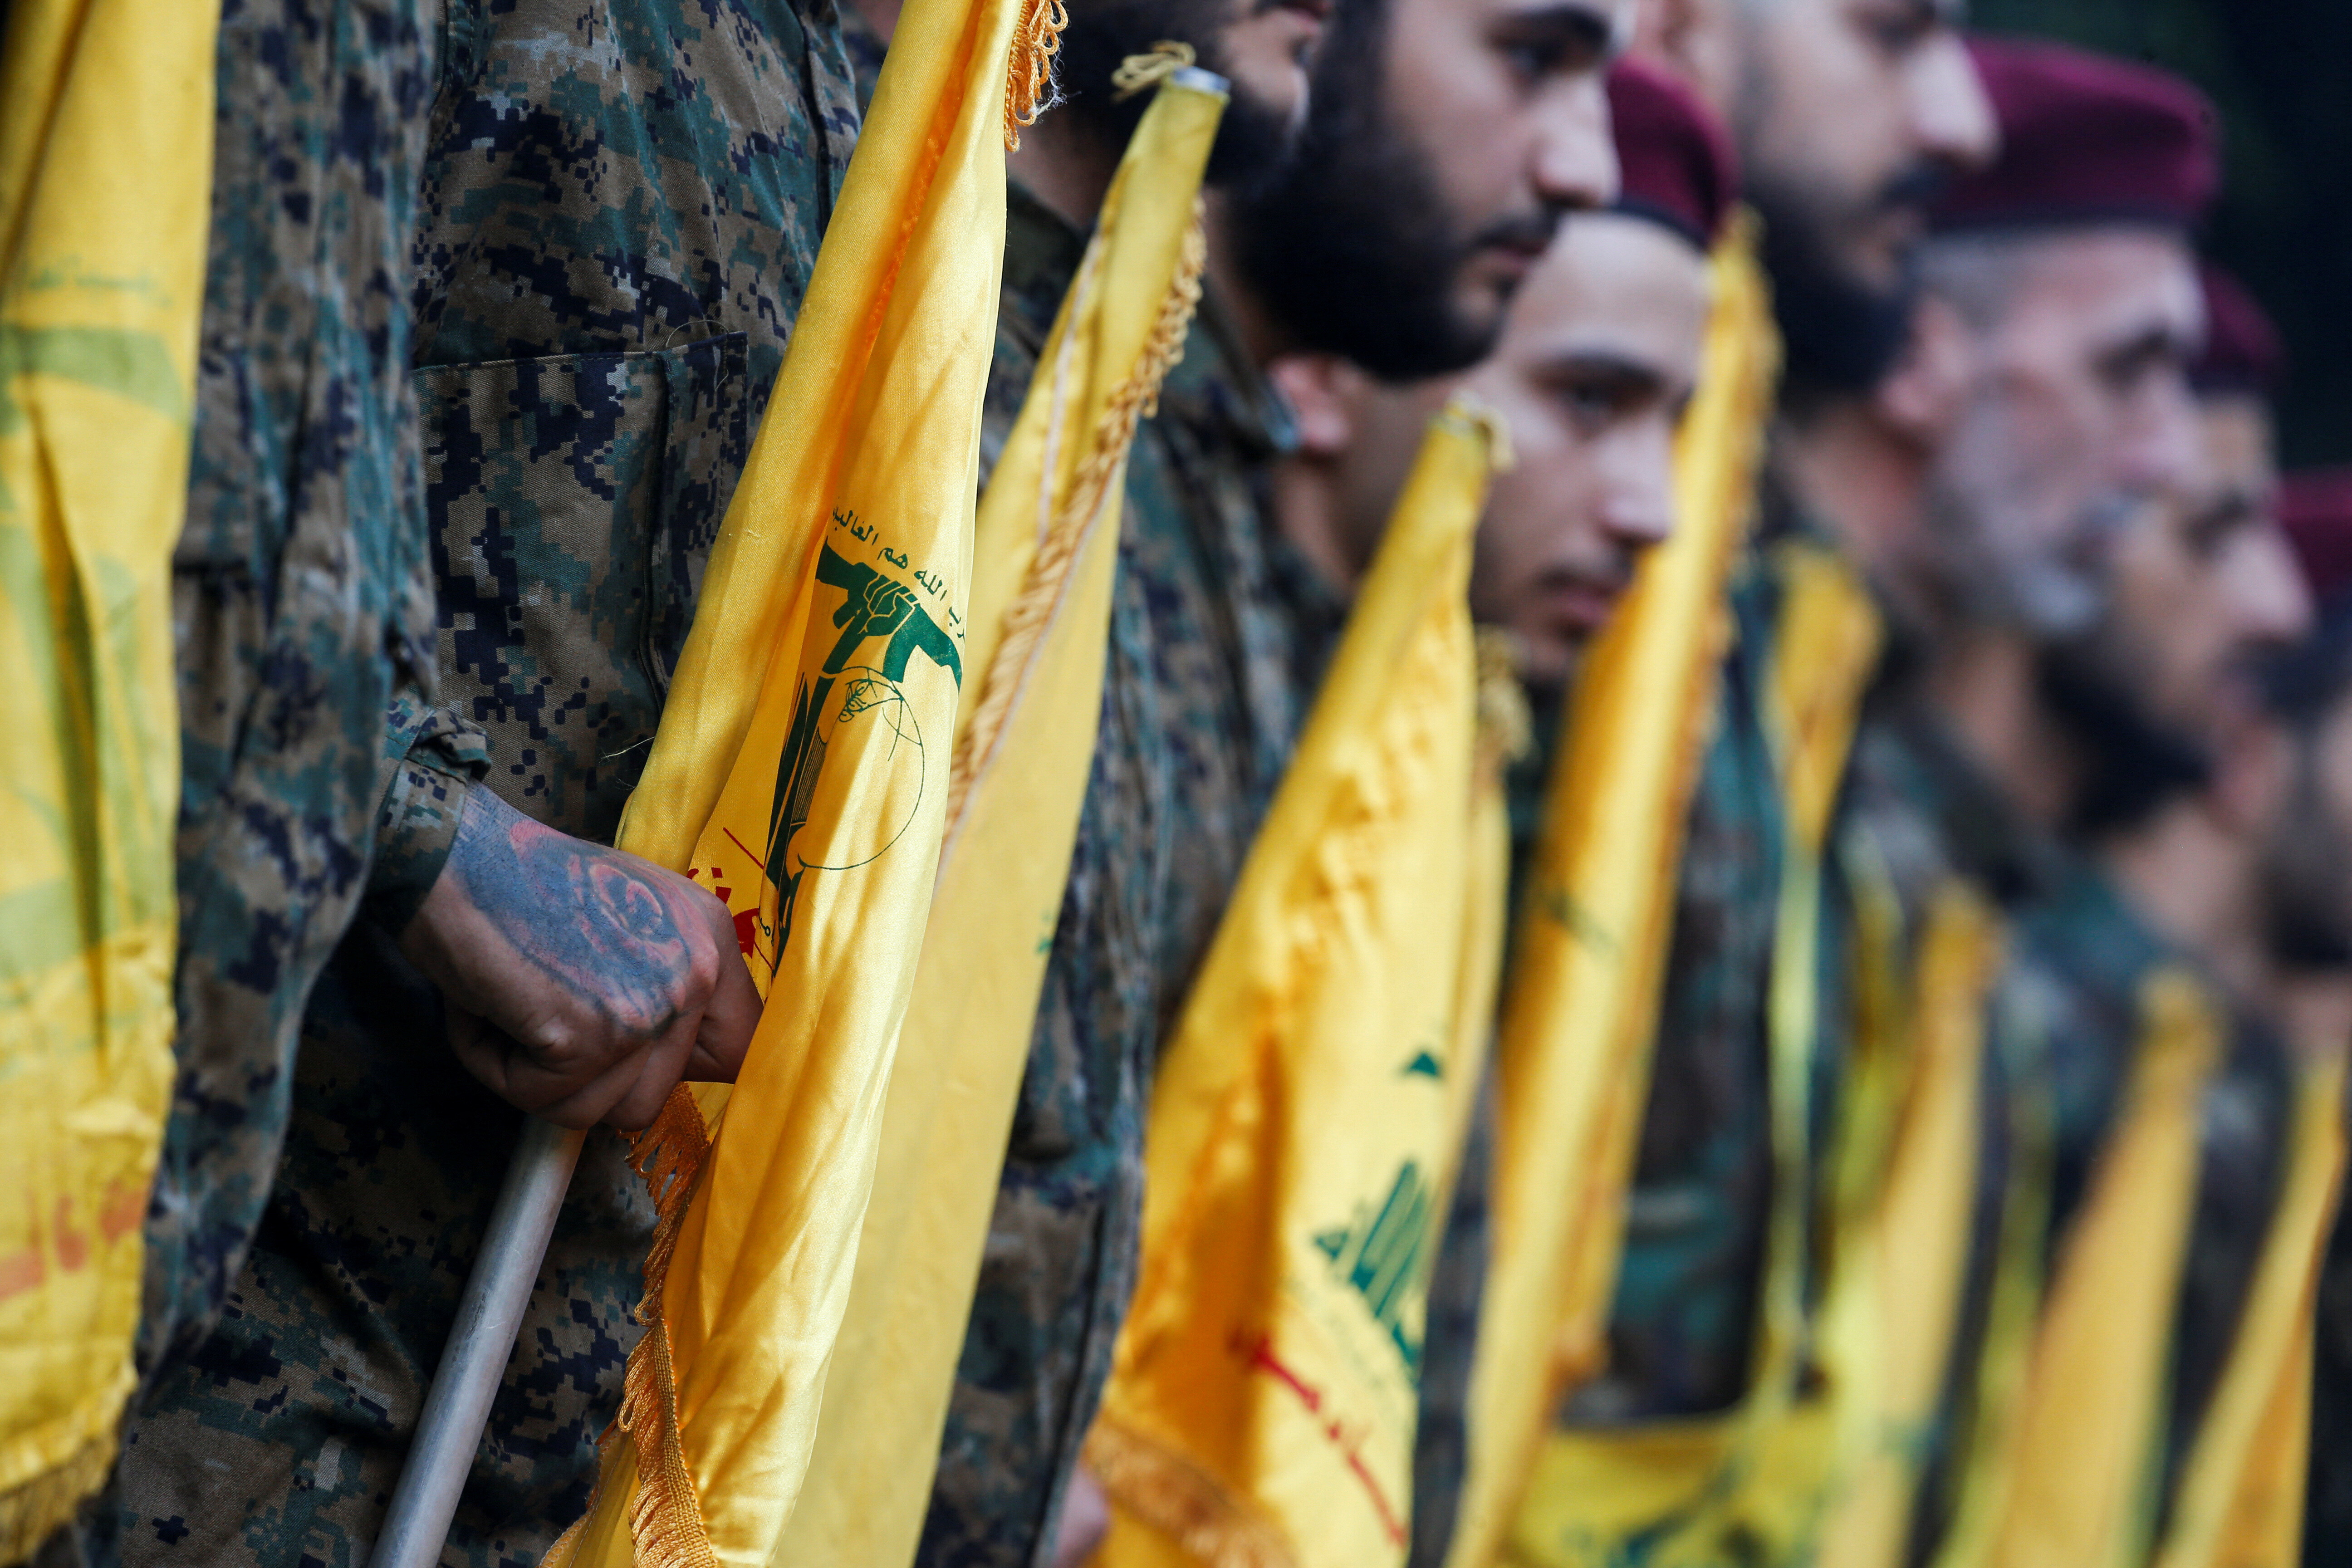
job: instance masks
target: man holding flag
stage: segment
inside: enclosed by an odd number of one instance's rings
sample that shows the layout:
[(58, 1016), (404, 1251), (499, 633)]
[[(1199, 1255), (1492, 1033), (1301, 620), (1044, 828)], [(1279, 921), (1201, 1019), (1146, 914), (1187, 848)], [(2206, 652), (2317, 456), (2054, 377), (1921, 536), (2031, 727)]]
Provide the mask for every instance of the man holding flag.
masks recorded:
[[(1129, 556), (1133, 509), (1174, 506), (1168, 463), (1153, 460), (1163, 428), (1148, 420), (1128, 480), (1107, 634), (1097, 735), (1060, 911), (1049, 933), (1050, 953), (947, 1421), (919, 1561), (1027, 1564), (1054, 1540), (1076, 1445), (1091, 1417), (1132, 1276), (1132, 1226), (1140, 1197), (1136, 1103), (1149, 1083), (1160, 1025), (1153, 935), (1178, 845), (1166, 816), (1172, 742), (1158, 712), (1146, 583)], [(1162, 5), (1079, 0), (1062, 33), (1055, 79), (1062, 102), (1028, 129), (1009, 161), (1005, 269), (982, 436), (985, 484), (1039, 375), (1038, 357), (1077, 276), (1114, 169), (1153, 98), (1154, 77), (1124, 77), (1168, 44), (1231, 84), (1204, 178), (1212, 191), (1264, 177), (1289, 153), (1306, 108), (1307, 64), (1323, 26), (1318, 9), (1289, 6), (1237, 11), (1205, 3)]]
[[(1510, 668), (1534, 700), (1545, 758), (1572, 679), (1633, 581), (1639, 563), (1674, 527), (1671, 451), (1697, 381), (1709, 305), (1708, 252), (1731, 207), (1735, 178), (1726, 135), (1689, 93), (1654, 68), (1626, 60), (1610, 73), (1611, 114), (1622, 184), (1612, 207), (1570, 217), (1514, 301), (1505, 333), (1491, 358), (1466, 376), (1387, 384), (1329, 355), (1278, 361), (1275, 374), (1298, 414), (1299, 451), (1276, 472), (1276, 514), (1287, 541), (1342, 596), (1350, 595), (1376, 551), (1420, 428), (1456, 389), (1467, 389), (1498, 415), (1511, 434), (1514, 466), (1496, 476), (1476, 538), (1469, 585), (1471, 614), (1508, 649)], [(1483, 1103), (1433, 1283), (1413, 1500), (1414, 1562), (1443, 1562), (1463, 1474), (1471, 1358), (1487, 1261), (1486, 1209), (1494, 1108)], [(1540, 769), (1515, 769), (1515, 859), (1533, 852)]]
[[(697, 8), (643, 0), (581, 52), (572, 10), (539, 3), (496, 8), (410, 62), (406, 90), (445, 111), (414, 161), (387, 174), (394, 210), (418, 215), (415, 395), (422, 405), (442, 707), (394, 706), (373, 900), (312, 999), (294, 1076), (292, 1126), (259, 1237), (235, 1286), (235, 1311), (134, 1421), (124, 1478), (126, 1556), (204, 1563), (363, 1552), (374, 1534), (525, 1110), (579, 1125), (643, 1125), (681, 1076), (730, 1078), (755, 1013), (726, 911), (704, 889), (609, 847), (684, 643), (700, 575), (780, 363), (857, 130), (855, 99), (829, 9), (760, 3), (712, 22)], [(653, 1214), (618, 1137), (593, 1134), (455, 1534), (535, 1558), (584, 1502), (598, 1435), (614, 1412)], [(551, 188), (529, 171), (565, 169)]]
[[(1031, 1563), (1087, 1429), (1133, 1280), (1146, 1107), (1156, 1062), (1289, 754), (1339, 618), (1330, 614), (1302, 666), (1297, 574), (1259, 515), (1268, 465), (1291, 441), (1289, 415), (1261, 367), (1293, 329), (1221, 259), (1228, 246), (1213, 232), (1207, 296), (1131, 461), (1118, 600), (1113, 632), (1096, 771), (954, 1405), (921, 1561)], [(1331, 281), (1403, 312), (1441, 317), (1446, 355), (1475, 354), (1498, 325), (1500, 304), (1562, 210), (1601, 199), (1608, 160), (1596, 74), (1625, 7), (1590, 1), (1467, 8), (1396, 0), (1390, 7), (1349, 8), (1320, 51), (1302, 158), (1324, 156), (1358, 128), (1413, 171), (1413, 210), (1381, 212)], [(1130, 121), (1102, 79), (1172, 29), (1160, 8), (1074, 13), (1059, 69), (1070, 103), (1031, 131), (1015, 160), (1006, 321), (1037, 321), (1053, 307), (1122, 125)], [(1274, 171), (1295, 104), (1270, 91), (1265, 49), (1286, 47), (1282, 8), (1259, 7), (1219, 29), (1177, 30), (1202, 61), (1230, 70), (1237, 93), (1209, 176), (1232, 179), (1254, 211), (1284, 205), (1301, 187)], [(1101, 1526), (1099, 1494), (1081, 1471), (1055, 1560), (1078, 1561)], [(996, 406), (1010, 406), (1031, 357), (1001, 339)], [(1433, 215), (1452, 240), (1433, 254), (1422, 237)], [(1373, 268), (1409, 252), (1415, 269), (1399, 278)], [(1387, 321), (1360, 326), (1377, 353)]]

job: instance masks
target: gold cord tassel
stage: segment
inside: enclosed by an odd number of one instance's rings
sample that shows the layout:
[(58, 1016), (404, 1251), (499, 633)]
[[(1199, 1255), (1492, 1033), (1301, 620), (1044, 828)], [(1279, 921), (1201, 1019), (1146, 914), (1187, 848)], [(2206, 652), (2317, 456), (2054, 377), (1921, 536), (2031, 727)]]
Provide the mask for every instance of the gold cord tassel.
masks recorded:
[[(677, 1407), (677, 1394), (664, 1299), (667, 1274), (688, 1203), (712, 1146), (699, 1108), (688, 1085), (675, 1088), (652, 1126), (630, 1138), (630, 1163), (655, 1198), (656, 1223), (643, 1270), (646, 1290), (635, 1314), (646, 1331), (626, 1363), (621, 1411), (600, 1440), (600, 1449), (625, 1432), (635, 1447), (637, 1494), (628, 1518), (638, 1568), (717, 1568), (691, 1475), (685, 1463)], [(593, 1494), (588, 1507), (547, 1554), (548, 1564), (566, 1564), (583, 1530), (596, 1510)]]
[(991, 753), (1084, 543), (1128, 455), (1138, 422), (1157, 413), (1160, 389), (1167, 374), (1181, 360), (1189, 326), (1201, 298), (1206, 251), (1202, 211), (1197, 202), (1174, 278), (1152, 332), (1134, 369), (1104, 408), (1086, 458), (1033, 561), (1019, 594), (1006, 611), (1004, 633), (980, 688), (979, 703), (952, 759), (947, 810), (948, 834), (953, 837), (973, 782)]
[(1192, 46), (1180, 41), (1160, 40), (1146, 53), (1127, 57), (1113, 73), (1114, 101), (1123, 101), (1159, 84), (1178, 70), (1194, 65), (1196, 58)]
[(1004, 119), (1004, 145), (1009, 152), (1020, 147), (1020, 132), (1056, 101), (1053, 81), (1054, 62), (1059, 48), (1060, 36), (1069, 18), (1061, 0), (1024, 0), (1013, 43)]

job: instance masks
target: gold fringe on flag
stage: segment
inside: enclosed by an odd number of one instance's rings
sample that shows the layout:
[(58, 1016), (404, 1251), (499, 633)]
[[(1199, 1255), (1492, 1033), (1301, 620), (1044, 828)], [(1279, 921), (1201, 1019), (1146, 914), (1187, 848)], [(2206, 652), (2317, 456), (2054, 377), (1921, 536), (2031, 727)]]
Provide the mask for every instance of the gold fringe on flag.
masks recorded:
[(1062, 0), (1023, 0), (1012, 52), (1004, 113), (1004, 146), (1008, 152), (1020, 149), (1022, 129), (1031, 125), (1056, 101), (1053, 79), (1054, 66), (1060, 46), (1060, 36), (1069, 20)]

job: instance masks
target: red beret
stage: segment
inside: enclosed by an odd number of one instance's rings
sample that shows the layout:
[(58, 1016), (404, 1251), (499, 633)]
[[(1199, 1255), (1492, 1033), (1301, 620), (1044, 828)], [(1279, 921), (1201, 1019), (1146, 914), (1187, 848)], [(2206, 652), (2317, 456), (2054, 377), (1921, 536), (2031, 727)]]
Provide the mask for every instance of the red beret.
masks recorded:
[(2216, 115), (2209, 100), (2188, 82), (2167, 72), (2045, 42), (1979, 37), (1969, 46), (2000, 128), (2002, 149), (1992, 165), (1962, 178), (1938, 205), (1934, 221), (1940, 231), (2118, 221), (2149, 222), (2186, 229), (2196, 226), (2219, 189), (2220, 169)]
[(2191, 370), (2191, 380), (2200, 395), (2256, 394), (2266, 397), (2275, 393), (2284, 375), (2285, 353), (2276, 330), (2263, 308), (2236, 279), (2208, 262), (2200, 268), (2209, 322), (2205, 351)]
[(1736, 161), (1727, 132), (1695, 94), (1660, 68), (1626, 58), (1612, 67), (1607, 85), (1622, 179), (1618, 210), (1664, 224), (1702, 249), (1710, 247), (1738, 195)]
[(2282, 481), (2278, 500), (2279, 517), (2302, 563), (2315, 600), (2325, 604), (2352, 584), (2352, 468), (2289, 473)]

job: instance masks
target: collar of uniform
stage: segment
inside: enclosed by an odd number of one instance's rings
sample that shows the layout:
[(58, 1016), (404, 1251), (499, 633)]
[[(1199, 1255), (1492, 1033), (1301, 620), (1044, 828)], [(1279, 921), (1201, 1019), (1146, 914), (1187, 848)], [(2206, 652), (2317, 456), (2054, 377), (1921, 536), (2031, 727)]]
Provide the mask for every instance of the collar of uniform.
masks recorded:
[(1214, 285), (1204, 280), (1203, 293), (1181, 361), (1168, 372), (1160, 395), (1161, 416), (1213, 431), (1250, 457), (1267, 461), (1296, 450), (1296, 420), (1284, 397), (1251, 358), (1238, 328)]
[(2009, 795), (1967, 751), (1960, 741), (1923, 702), (1908, 698), (1885, 697), (1876, 704), (1877, 719), (1907, 756), (1912, 784), (1939, 826), (1957, 869), (1978, 880), (2000, 906), (2010, 909), (2049, 897), (2079, 871), (2080, 855), (2022, 815)]

